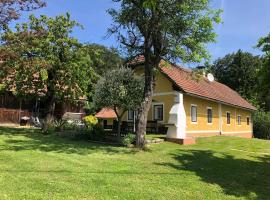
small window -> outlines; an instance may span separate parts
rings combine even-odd
[[[191,122],[197,122],[197,106],[192,105],[191,108]]]
[[[237,117],[237,124],[240,125],[241,125],[241,116],[239,114]]]
[[[134,116],[136,118],[138,114],[138,112],[136,111],[129,110],[128,113],[128,121],[134,121]]]
[[[251,118],[247,117],[247,125],[250,125],[250,119]]]
[[[207,123],[212,123],[212,108],[207,108]]]
[[[230,124],[230,112],[227,112],[227,124]]]
[[[163,121],[163,105],[161,104],[159,105],[154,105],[154,120],[161,121]]]

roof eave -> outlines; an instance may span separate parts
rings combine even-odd
[[[256,109],[253,105],[254,108],[253,109],[251,108],[243,107],[238,105],[232,104],[222,101],[215,99],[209,98],[195,94],[191,93],[185,92],[186,95],[188,95],[196,97],[203,99],[212,101],[226,105],[233,106],[231,107],[235,107],[247,110],[254,112],[257,111],[257,107]]]

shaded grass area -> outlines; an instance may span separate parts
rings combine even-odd
[[[165,139],[166,137],[166,135],[164,134],[147,134],[146,137],[146,139],[152,140],[155,139]]]
[[[75,141],[55,135],[43,136],[38,130],[26,129],[0,128],[0,199],[269,199],[270,189],[270,142],[256,139],[245,139],[226,137],[200,138],[196,145],[184,146],[166,142],[159,144],[150,145],[150,150],[146,152],[139,151],[122,147],[79,141]]]

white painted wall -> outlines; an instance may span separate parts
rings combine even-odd
[[[172,107],[169,113],[170,114],[168,122],[168,125],[167,138],[184,139],[186,138],[186,113],[184,107],[183,98],[183,94],[177,91],[175,99],[175,103]]]

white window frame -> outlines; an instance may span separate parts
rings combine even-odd
[[[226,123],[229,127],[231,124],[231,115],[230,111],[226,111]],[[229,117],[230,121],[229,119],[230,123],[228,123],[228,112],[230,115],[230,119]]]
[[[154,102],[156,103],[152,103],[152,120],[155,120],[155,108],[154,110],[155,106],[160,106],[158,105],[162,106],[163,118],[162,120],[156,120],[159,122],[164,122],[165,115],[165,111],[164,104],[163,102]]]
[[[129,119],[129,112],[133,111],[134,112],[135,112],[135,116],[138,114],[136,112],[138,111],[128,110],[127,117],[127,121],[132,122],[134,121],[134,119],[130,120],[132,119]],[[134,113],[133,115],[134,118]]]
[[[241,121],[242,123],[241,116],[242,115],[237,115],[237,125],[240,126],[241,126]],[[238,118],[239,119],[240,116],[240,124],[239,122]]]
[[[191,124],[198,124],[198,106],[195,104],[191,104],[190,107],[190,118]],[[192,107],[196,107],[196,121],[192,121]]]
[[[206,107],[206,119],[207,117],[206,121],[207,119],[207,124],[212,125],[213,123],[213,111],[212,107]],[[209,124],[208,119],[208,110],[211,110],[211,121]]]

